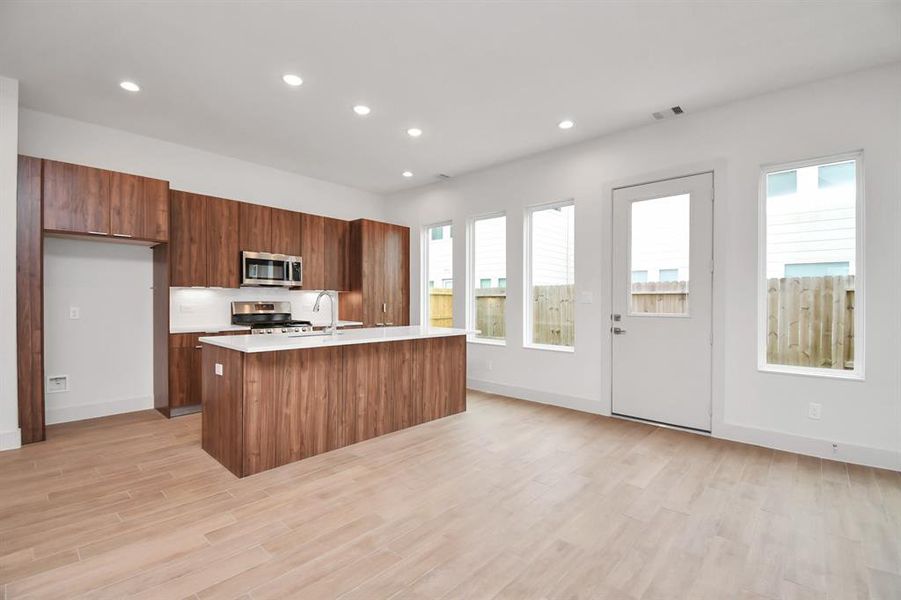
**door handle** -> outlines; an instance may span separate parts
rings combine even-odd
[[[611,330],[614,335],[624,335],[627,333],[626,329],[618,327],[612,327]]]

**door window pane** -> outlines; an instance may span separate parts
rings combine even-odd
[[[793,193],[773,195],[768,182],[766,204],[766,282],[766,329],[761,334],[765,340],[767,364],[797,366],[841,370],[854,370],[855,341],[856,237],[856,160],[796,168],[797,187]],[[778,173],[766,174],[768,180]]]
[[[473,327],[481,332],[473,337],[485,339],[505,340],[505,322],[506,288],[494,283],[502,280],[506,281],[506,216],[476,219],[473,224],[473,282],[479,285],[473,285]]]
[[[453,327],[453,291],[452,282],[453,272],[451,228],[450,224],[431,226],[426,237],[428,245],[427,249],[428,271],[427,278],[429,282],[428,297],[428,325],[436,327]],[[440,287],[435,285],[436,280],[442,282]]]
[[[530,256],[529,291],[531,300],[530,313],[531,323],[527,324],[526,339],[535,344],[569,347],[574,346],[574,204],[536,209],[529,213]]]
[[[631,314],[659,314],[680,315],[688,313],[690,238],[690,194],[681,195],[634,202],[631,208],[631,267],[632,273]]]

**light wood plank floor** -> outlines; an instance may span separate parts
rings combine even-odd
[[[6,598],[231,598],[256,599],[503,598],[694,599],[901,598],[901,474],[830,462],[472,392],[467,412],[244,479],[235,478],[199,448],[200,415],[167,420],[150,411],[48,428],[48,442],[0,454],[0,580]]]

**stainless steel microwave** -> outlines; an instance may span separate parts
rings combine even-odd
[[[241,286],[267,286],[298,287],[302,285],[302,257],[258,252],[243,251],[241,259],[242,269]]]

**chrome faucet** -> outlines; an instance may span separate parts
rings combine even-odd
[[[335,335],[337,330],[337,325],[335,305],[333,294],[334,292],[328,290],[322,290],[319,294],[316,299],[313,309],[314,312],[320,312],[321,299],[325,296],[329,298],[331,311],[331,323],[325,328],[325,332],[331,335]]]

